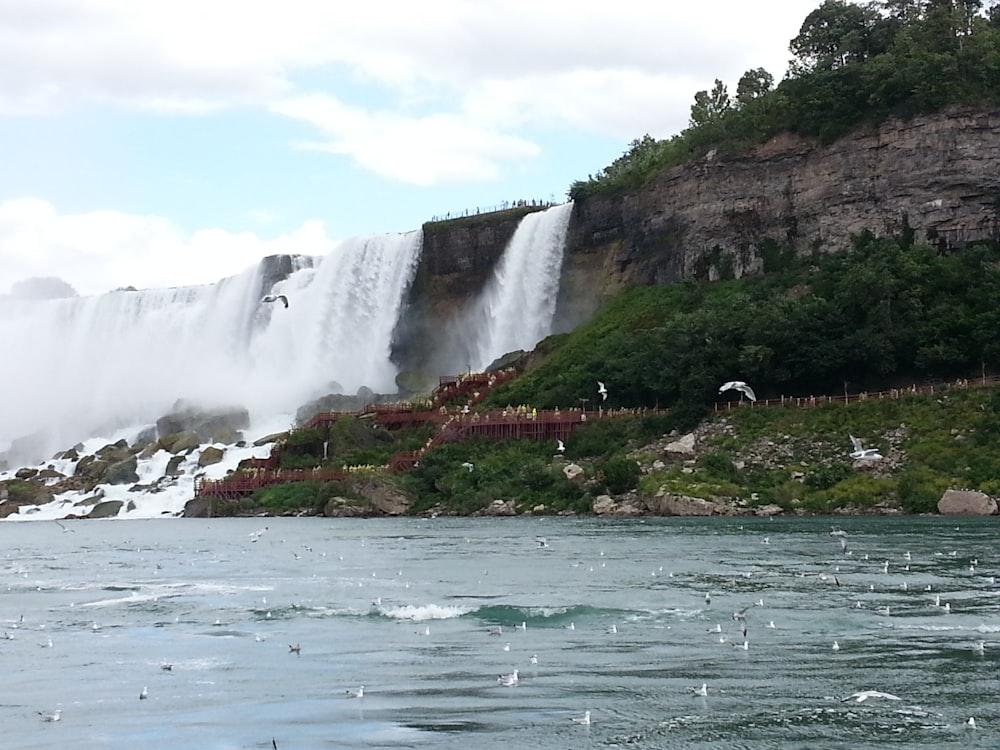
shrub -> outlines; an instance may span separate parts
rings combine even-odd
[[[638,486],[641,475],[640,466],[633,460],[616,456],[603,461],[596,466],[607,492],[611,494],[621,494],[634,489]]]

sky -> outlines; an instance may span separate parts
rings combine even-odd
[[[503,3],[474,0],[369,0],[359,3],[283,0],[7,0],[0,1],[0,297],[26,278],[58,277],[86,296],[125,286],[152,288],[209,283],[244,270],[268,254],[325,255],[340,239],[416,230],[427,220],[522,199],[564,202],[570,184],[602,169],[645,134],[665,139],[686,128],[694,94],[721,79],[733,94],[742,72],[762,66],[780,81],[791,57],[787,45],[819,0],[707,0],[700,2],[509,0]]]

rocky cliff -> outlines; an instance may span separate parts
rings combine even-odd
[[[665,171],[642,190],[610,197],[578,201],[569,238],[569,269],[590,268],[590,286],[608,293],[626,285],[671,283],[682,279],[748,275],[761,271],[768,248],[787,248],[799,253],[848,249],[851,236],[866,230],[878,235],[912,234],[915,241],[954,249],[972,240],[997,239],[1000,185],[1000,111],[959,111],[905,121],[892,121],[825,146],[791,135],[780,136],[743,155],[722,157],[711,153],[697,162]]]
[[[950,250],[973,240],[1000,238],[1000,111],[959,111],[901,121],[891,121],[826,145],[784,134],[740,156],[710,154],[699,161],[664,171],[642,189],[606,197],[583,198],[576,203],[570,226],[555,324],[556,331],[570,330],[593,314],[603,302],[627,286],[671,283],[690,278],[711,279],[759,274],[770,254],[791,251],[801,255],[815,250],[830,252],[849,248],[851,236],[867,230],[877,235],[911,234],[916,242],[929,242]],[[451,340],[450,323],[465,303],[481,289],[521,217],[505,212],[472,219],[426,225],[420,265],[394,351],[403,368],[447,372],[460,367],[461,355],[444,351],[441,339]]]

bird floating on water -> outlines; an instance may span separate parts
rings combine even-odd
[[[498,684],[505,687],[513,687],[519,682],[519,673],[516,668],[512,673],[498,675],[497,680]]]
[[[269,295],[265,296],[262,300],[263,303],[272,303],[277,301],[281,301],[285,309],[287,309],[289,305],[287,297],[282,294],[277,295]]]
[[[148,691],[146,686],[145,685],[141,691],[140,690],[139,696],[138,696],[140,700],[144,700],[148,698]]]
[[[734,390],[741,393],[741,401],[744,396],[753,403],[757,400],[756,396],[752,388],[745,381],[727,381],[721,385],[718,391],[720,394],[728,390]]]
[[[51,713],[43,712],[39,711],[38,713],[42,718],[43,721],[50,722],[56,722],[60,720],[61,713],[61,709],[57,709]]]
[[[293,645],[289,644],[289,653],[301,654],[301,647],[298,643]]]
[[[591,713],[588,709],[582,717],[574,717],[573,720],[576,723],[583,725],[591,725]]]
[[[699,688],[691,688],[692,692],[696,695],[703,696],[707,696],[708,692],[707,687],[707,683],[703,683]]]
[[[349,689],[345,692],[349,697],[356,698],[363,698],[365,689],[364,685],[361,685],[358,689],[354,690]]]

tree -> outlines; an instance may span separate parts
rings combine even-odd
[[[742,107],[750,102],[761,98],[771,91],[774,85],[774,77],[763,67],[746,71],[737,84],[736,102]]]
[[[802,24],[798,36],[791,40],[789,47],[799,60],[801,68],[805,71],[820,69],[829,70],[867,59],[871,53],[871,34],[880,18],[877,10],[871,6],[861,6],[839,0],[825,0],[820,7],[810,13]]]
[[[731,107],[731,101],[725,85],[721,80],[716,79],[712,91],[700,91],[695,94],[695,101],[691,108],[690,122],[693,127],[697,127],[717,123]]]

